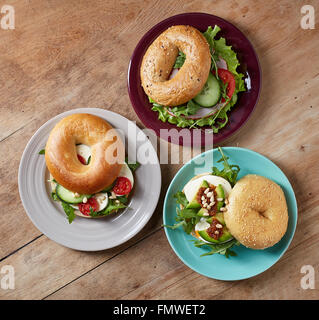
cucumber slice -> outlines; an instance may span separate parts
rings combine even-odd
[[[57,183],[56,192],[57,196],[62,200],[65,202],[73,204],[81,203],[83,201],[84,197],[90,198],[92,196],[90,195],[80,195],[79,197],[75,197],[74,193],[68,190],[62,186],[58,184]]]
[[[194,99],[194,101],[203,107],[211,107],[215,105],[220,100],[221,92],[220,86],[218,81],[215,76],[211,73],[210,72],[207,80],[202,90]]]

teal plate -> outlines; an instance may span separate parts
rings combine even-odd
[[[229,163],[239,165],[241,170],[239,174],[238,179],[248,174],[257,174],[268,178],[279,184],[284,191],[288,206],[289,219],[287,231],[282,239],[273,247],[263,250],[254,250],[246,248],[243,245],[235,246],[232,250],[238,254],[229,258],[219,254],[208,256],[200,257],[201,254],[209,251],[209,247],[196,248],[191,240],[196,239],[185,233],[182,227],[174,230],[165,227],[165,232],[171,246],[178,257],[190,268],[198,273],[208,277],[220,280],[239,280],[249,278],[257,275],[265,271],[277,262],[287,249],[293,237],[297,222],[297,205],[295,195],[292,187],[289,181],[283,172],[270,160],[258,153],[247,149],[234,147],[223,147],[224,154],[229,157]],[[216,162],[222,157],[217,149],[213,149],[197,156],[183,166],[178,172],[172,181],[169,187],[164,201],[163,218],[164,225],[172,225],[175,223],[176,209],[177,205],[173,196],[176,192],[181,191],[186,183],[194,176],[206,172],[211,172],[212,165],[222,168],[221,164]]]

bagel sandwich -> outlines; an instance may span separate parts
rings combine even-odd
[[[128,164],[125,158],[125,147],[118,132],[106,120],[91,114],[83,114],[79,113],[68,116],[60,120],[51,131],[45,147],[40,153],[45,155],[46,165],[50,174],[49,184],[52,199],[60,203],[65,212],[70,224],[74,219],[76,215],[85,218],[98,218],[107,216],[127,207],[128,200],[134,185],[134,172],[140,164]]]
[[[228,119],[227,113],[233,108],[237,101],[240,92],[245,91],[244,75],[237,70],[240,64],[235,51],[226,43],[226,39],[217,35],[221,30],[219,26],[209,27],[204,33],[192,26],[186,25],[177,25],[169,28],[161,33],[151,44],[147,49],[143,57],[140,68],[141,85],[149,99],[153,111],[158,112],[160,121],[171,123],[179,127],[197,128],[207,126],[211,128],[216,133],[227,123]]]
[[[229,164],[220,147],[219,149],[224,167],[222,171],[213,166],[213,171],[197,175],[187,182],[183,189],[175,194],[176,201],[179,206],[177,210],[176,223],[172,226],[164,226],[174,229],[183,226],[185,232],[195,237],[194,243],[196,247],[208,246],[212,250],[202,255],[209,255],[217,253],[228,256],[237,254],[231,248],[237,245],[241,244],[250,249],[265,249],[271,247],[280,241],[286,232],[288,224],[288,210],[284,193],[280,186],[268,178],[254,174],[247,175],[237,181],[237,177],[240,170],[239,166]]]

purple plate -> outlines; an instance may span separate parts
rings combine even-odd
[[[170,142],[186,146],[202,146],[220,143],[240,129],[250,116],[257,103],[261,87],[261,70],[255,50],[250,42],[238,28],[223,19],[216,16],[204,13],[184,13],[166,19],[157,24],[144,35],[137,45],[131,58],[128,71],[128,91],[131,102],[136,113],[145,126],[154,130],[158,136]],[[205,130],[189,129],[190,134],[183,137],[179,134],[175,139],[166,133],[173,128],[179,131],[183,129],[173,124],[165,123],[158,119],[158,113],[151,110],[152,105],[149,103],[148,98],[141,85],[140,70],[142,59],[147,49],[156,38],[164,31],[172,25],[190,25],[203,32],[210,26],[218,25],[222,30],[217,34],[225,38],[227,45],[231,45],[236,53],[240,63],[239,71],[245,74],[246,92],[239,93],[238,100],[233,109],[228,113],[229,117],[229,121],[225,127],[216,134],[206,134]]]

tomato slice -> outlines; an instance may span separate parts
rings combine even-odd
[[[85,158],[84,160],[84,156],[83,158],[82,156],[78,154],[77,157],[80,162],[84,165],[86,165],[87,164]]]
[[[129,179],[125,177],[118,177],[115,184],[113,188],[113,192],[114,192],[119,195],[125,195],[129,194],[132,189],[132,187],[131,183]]]
[[[230,99],[231,99],[235,91],[236,83],[235,79],[232,73],[229,71],[225,69],[219,68],[218,70],[218,74],[219,78],[223,81],[224,84],[228,84],[227,86],[226,93],[229,98]],[[225,100],[223,97],[222,102],[226,101]]]
[[[81,213],[87,216],[90,216],[91,209],[96,212],[98,211],[99,207],[99,205],[96,199],[92,197],[93,198],[88,199],[87,203],[80,203],[78,206]]]

